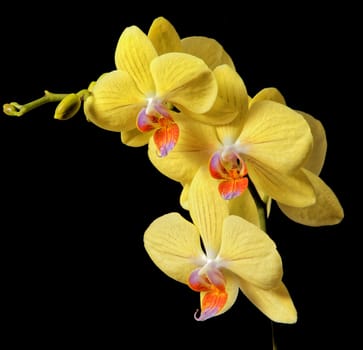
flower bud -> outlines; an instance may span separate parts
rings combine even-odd
[[[73,117],[79,110],[81,106],[81,99],[78,95],[74,93],[70,93],[64,98],[61,101],[57,106],[55,111],[54,118],[60,120],[67,120]]]
[[[8,115],[12,115],[12,114],[17,111],[16,110],[14,106],[10,104],[7,104],[9,103],[3,105],[3,112]]]

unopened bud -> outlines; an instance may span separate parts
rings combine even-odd
[[[7,104],[9,103],[3,105],[3,112],[8,115],[12,115],[17,112],[16,108],[11,104]]]
[[[60,120],[67,120],[73,117],[79,110],[81,106],[81,101],[80,97],[76,94],[75,93],[71,93],[61,100],[61,101],[57,106],[55,111],[54,118]]]

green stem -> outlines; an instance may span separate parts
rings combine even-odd
[[[272,343],[272,348],[273,350],[277,350],[276,342],[275,341],[274,330],[274,326],[272,320],[271,323],[271,327]]]
[[[19,117],[30,111],[43,105],[48,103],[55,102],[59,102],[63,100],[69,93],[53,93],[46,90],[44,92],[44,96],[30,102],[22,105],[16,102],[7,103],[3,105],[3,111],[6,115]],[[90,94],[88,89],[83,89],[76,94],[82,99]]]
[[[54,102],[58,102],[62,100],[67,94],[52,93],[46,90],[44,92],[44,96],[28,103],[22,105],[16,102],[13,102],[3,105],[3,112],[10,116],[15,116],[19,117],[30,111],[43,105],[47,103]]]

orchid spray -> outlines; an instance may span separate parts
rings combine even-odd
[[[233,59],[218,41],[210,37],[192,36],[181,38],[172,24],[165,17],[156,17],[145,33],[136,24],[125,28],[120,36],[114,52],[115,70],[105,72],[79,92],[55,93],[46,90],[43,96],[25,104],[15,102],[5,103],[2,108],[5,115],[19,117],[48,103],[55,103],[54,119],[67,120],[83,111],[86,121],[108,131],[120,133],[120,140],[125,146],[136,147],[147,146],[147,157],[159,172],[181,185],[179,201],[182,209],[190,214],[187,218],[176,212],[171,212],[155,219],[145,230],[143,243],[147,253],[158,268],[166,275],[200,294],[200,306],[196,306],[195,321],[204,321],[227,312],[235,303],[240,291],[272,322],[291,324],[298,320],[298,311],[283,279],[283,262],[276,245],[269,235],[266,223],[271,213],[271,206],[274,201],[286,218],[300,224],[313,227],[339,224],[344,216],[343,209],[334,192],[320,176],[327,150],[327,141],[324,127],[320,121],[308,113],[289,107],[281,91],[274,87],[265,87],[251,97],[243,78],[237,71]]]

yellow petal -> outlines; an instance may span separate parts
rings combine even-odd
[[[292,172],[300,168],[307,158],[311,150],[313,140],[309,125],[303,117],[299,113],[284,105],[273,101],[264,100],[253,104],[250,109],[246,118],[239,140],[245,151],[246,156],[255,160],[262,164],[285,173]]]
[[[319,175],[324,164],[325,159],[327,150],[327,140],[325,131],[324,127],[320,121],[308,114],[304,112],[298,111],[305,119],[308,123],[310,127],[312,133],[313,139],[313,148],[311,153],[309,157],[304,165],[304,167],[312,172],[317,175]]]
[[[158,55],[151,41],[146,34],[141,31],[137,26],[130,26],[123,31],[118,41],[115,53],[115,61],[117,69],[126,70],[134,80],[139,89],[145,94],[150,94],[155,90],[150,70],[150,62]]]
[[[87,120],[104,129],[111,131],[116,131],[127,130],[135,128],[137,115],[145,104],[145,99],[143,95],[136,86],[127,72],[118,70],[103,74],[94,85],[90,96],[84,101],[84,110]]]
[[[286,105],[286,102],[284,97],[278,89],[274,87],[270,87],[268,88],[264,88],[259,91],[251,100],[250,98],[250,106],[259,101],[268,100],[274,101],[282,104]]]
[[[192,117],[204,123],[215,125],[222,125],[231,122],[239,113],[244,114],[248,108],[248,97],[245,85],[242,79],[235,70],[225,64],[223,65],[219,65],[213,72],[218,85],[218,94],[214,104],[210,110],[203,115],[197,116],[191,114]]]
[[[219,65],[224,64],[228,64],[231,68],[235,69],[233,62],[230,56],[224,49],[221,44],[214,39],[202,36],[191,36],[182,39],[181,41],[183,52],[196,56],[204,60],[209,67],[213,70],[215,68]]]
[[[280,281],[282,277],[282,261],[275,244],[267,234],[255,225],[238,216],[231,215],[224,220],[222,237],[222,241],[218,257],[224,261],[224,267],[238,276],[247,282],[264,289],[268,289],[276,286]]]
[[[214,128],[210,126],[196,122],[181,113],[179,116],[174,118],[178,125],[180,130],[179,138],[173,150],[165,157],[159,157],[156,146],[152,137],[150,140],[148,152],[149,159],[156,168],[163,174],[176,181],[183,183],[189,183],[200,166],[208,164],[209,158],[214,148],[219,144],[217,136]]]
[[[229,66],[225,64],[223,64],[214,69],[213,73],[216,78],[218,85],[218,96],[217,100],[224,104],[224,108],[228,110],[228,109],[237,110],[242,113],[248,110],[248,97],[247,90],[245,84],[243,80],[238,73]]]
[[[247,167],[249,175],[256,188],[266,195],[271,197],[277,201],[284,204],[296,207],[305,207],[314,204],[316,199],[315,192],[311,183],[302,170],[290,175],[286,175],[279,172],[256,163],[247,162]]]
[[[316,203],[310,206],[302,208],[296,208],[278,203],[278,205],[284,214],[292,220],[303,225],[314,226],[334,225],[340,223],[344,216],[344,211],[338,199],[335,194],[327,184],[319,177],[308,170],[304,170],[312,185],[316,194]]]
[[[318,175],[320,172],[324,163],[327,149],[327,142],[326,137],[325,130],[321,122],[309,114],[301,111],[297,110],[305,119],[308,123],[310,127],[313,139],[313,147],[309,156],[304,166],[306,168]],[[271,100],[282,104],[286,104],[285,99],[279,90],[273,87],[265,88],[259,91],[250,101],[250,106],[255,103],[259,101],[266,100]]]
[[[236,215],[240,216],[250,222],[260,227],[260,220],[256,204],[256,202],[248,189],[243,192],[243,194],[229,201],[229,210],[231,215]]]
[[[221,197],[218,190],[218,182],[210,176],[209,172],[207,167],[201,167],[196,174],[190,186],[188,199],[188,203],[190,210],[190,215],[194,223],[199,230],[206,251],[209,258],[215,257],[220,247],[223,223],[224,219],[228,214],[228,202]]]
[[[241,281],[240,287],[242,291],[251,302],[263,313],[270,319],[275,322],[289,324],[297,323],[297,311],[289,293],[283,282],[280,282],[276,288],[266,290],[259,288],[244,281]]]
[[[145,133],[140,132],[137,128],[133,128],[135,129],[127,130],[121,132],[121,141],[126,145],[132,147],[140,147],[145,145],[148,144],[150,138],[152,137],[153,131]]]
[[[150,27],[148,32],[148,36],[157,51],[159,55],[169,52],[178,52],[182,51],[182,47],[179,35],[178,34],[174,27],[166,18],[162,17],[157,17],[152,23]]]
[[[184,53],[177,53],[173,52],[162,55],[153,60],[150,67],[152,75],[154,79],[156,87],[157,95],[174,104],[180,109],[185,108],[192,112],[201,114],[206,112],[213,106],[217,93],[218,88],[217,83],[212,71],[208,67],[201,59]]]
[[[168,213],[154,220],[145,231],[144,238],[144,245],[146,250],[150,257],[157,267],[170,277],[180,282],[187,284],[189,276],[194,269],[198,267],[197,263],[204,255],[200,245],[200,237],[195,226],[177,213]]]
[[[168,154],[167,157],[160,157],[158,154],[158,149],[152,137],[149,139],[148,156],[150,161],[159,172],[171,179],[178,182],[190,183],[194,175],[199,168],[200,164],[199,163],[200,157],[203,155],[199,152],[193,153],[192,152],[189,158],[186,153],[182,152],[175,152],[175,149]]]

